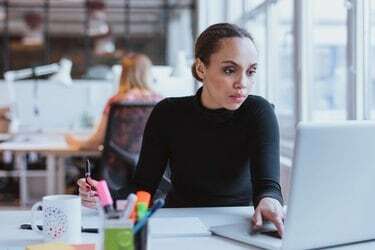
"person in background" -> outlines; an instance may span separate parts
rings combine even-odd
[[[195,62],[192,67],[193,76],[203,84],[194,96],[165,99],[157,104],[149,118],[145,129],[140,157],[132,184],[127,190],[121,190],[114,196],[125,197],[129,191],[145,190],[153,194],[158,186],[168,161],[171,173],[172,189],[167,193],[166,207],[248,206],[252,203],[256,209],[251,223],[255,229],[260,227],[264,220],[269,220],[275,225],[280,235],[283,235],[284,228],[283,221],[284,215],[282,206],[283,201],[279,179],[280,175],[279,130],[277,119],[272,105],[262,97],[251,94],[258,65],[258,53],[252,36],[245,30],[235,25],[227,23],[219,23],[209,27],[198,37],[195,47]],[[97,181],[90,179],[88,184],[81,178],[78,183],[83,205],[90,207],[95,206],[95,192],[89,192],[90,185],[96,187]]]
[[[107,102],[99,122],[94,131],[88,138],[82,139],[70,134],[65,135],[65,139],[69,146],[77,150],[97,150],[99,146],[103,144],[105,135],[106,128],[108,121],[110,108],[113,103],[120,102],[156,102],[161,100],[161,96],[151,90],[151,84],[152,80],[151,71],[152,64],[150,59],[146,55],[136,53],[126,56],[122,60],[122,70],[119,87],[117,94],[111,97]]]

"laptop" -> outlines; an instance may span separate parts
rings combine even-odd
[[[209,228],[214,234],[229,238],[266,249],[309,249],[326,247],[375,239],[375,122],[365,121],[345,121],[341,122],[319,123],[300,123],[297,128],[292,174],[291,187],[285,224],[285,230],[283,240],[263,234],[249,235],[250,226],[248,223],[219,226]]]

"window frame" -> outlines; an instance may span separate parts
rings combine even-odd
[[[347,49],[348,61],[348,76],[347,89],[348,87],[347,96],[347,120],[365,120],[370,119],[370,81],[371,81],[369,64],[370,40],[370,0],[356,1],[358,0],[350,0],[348,3],[348,21],[347,25],[348,29],[348,45]]]
[[[264,68],[265,72],[264,86],[259,89],[259,94],[263,96],[272,103],[275,103],[275,88],[273,84],[277,82],[277,73],[279,69],[278,61],[273,59],[278,56],[278,50],[277,45],[274,41],[277,34],[277,15],[276,4],[281,0],[264,0],[264,1],[250,10],[244,12],[240,21],[240,25],[245,23],[250,20],[255,19],[258,15],[263,14],[265,15],[266,42],[264,51],[261,52],[265,54]],[[285,112],[285,110],[277,110],[277,114],[280,122],[280,124],[288,124],[287,126],[279,128],[284,132],[280,141],[281,161],[282,165],[290,167],[293,154],[293,145],[295,133],[294,115],[293,114],[294,110],[293,109],[289,112]],[[296,82],[293,75],[293,88],[296,89]],[[295,25],[293,20],[293,26]]]
[[[319,111],[319,116],[324,121],[324,117],[341,116],[343,111],[346,111],[346,119],[351,120],[366,120],[371,119],[371,101],[375,103],[375,100],[370,100],[371,76],[370,68],[371,34],[371,0],[346,0],[347,14],[347,21],[346,25],[347,33],[346,49],[347,63],[346,103],[345,110],[335,110]],[[294,147],[293,143],[297,126],[300,121],[312,121],[313,117],[312,102],[313,93],[312,88],[314,82],[313,45],[313,14],[311,6],[313,0],[294,0],[293,3],[294,12],[293,10],[294,68],[294,106],[292,112],[280,111],[278,115],[280,122],[284,124],[293,121],[294,123],[292,128],[282,127],[284,136],[281,140],[281,156],[285,161],[290,161],[290,166],[293,155]],[[266,70],[265,85],[260,94],[272,102],[274,98],[273,80],[276,75],[272,70],[277,70],[278,66],[276,60],[272,60],[276,55],[277,50],[272,42],[274,35],[274,31],[277,27],[274,7],[280,0],[265,0],[250,10],[245,10],[241,20],[241,24],[256,17],[260,13],[264,13],[266,20],[266,40],[265,51],[261,53],[266,53],[265,72]]]

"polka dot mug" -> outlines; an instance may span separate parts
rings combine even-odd
[[[79,196],[73,195],[52,195],[43,197],[42,201],[40,201],[34,204],[31,210],[32,214],[32,225],[33,231],[43,234],[44,241],[49,242],[57,241],[67,243],[79,243],[81,239],[81,201]],[[43,226],[43,230],[41,230],[36,226],[42,224]],[[37,212],[41,209],[41,213]]]

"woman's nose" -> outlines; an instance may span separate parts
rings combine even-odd
[[[246,87],[247,85],[247,80],[246,76],[242,75],[241,76],[240,75],[236,81],[235,80],[234,87],[240,89],[241,89]]]

